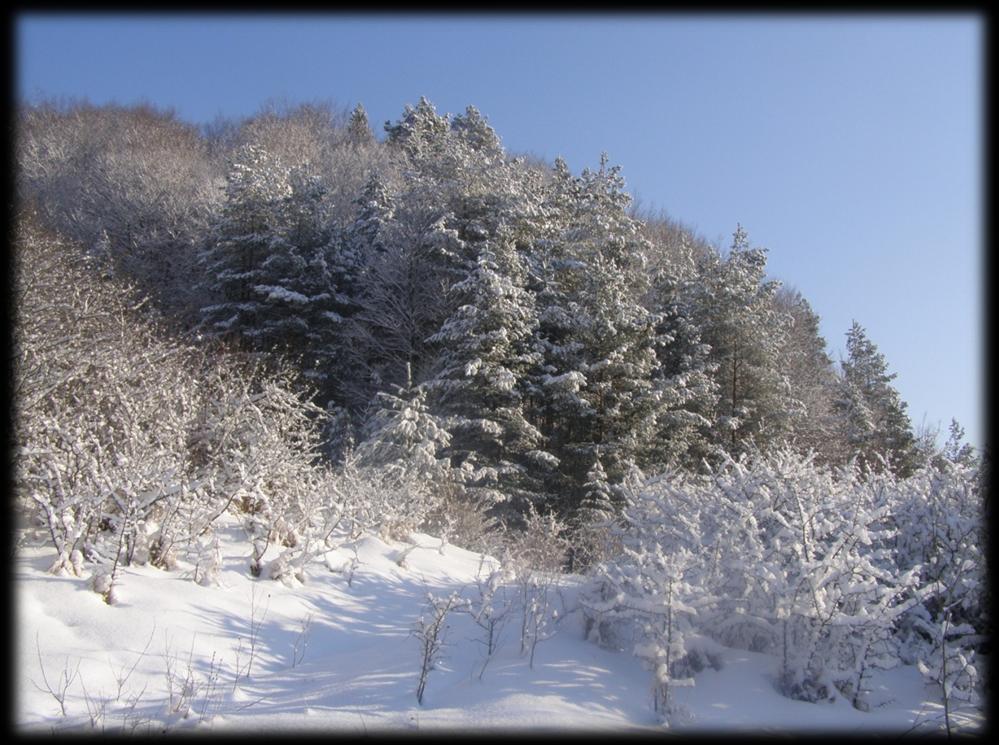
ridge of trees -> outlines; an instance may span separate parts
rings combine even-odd
[[[270,105],[241,122],[219,120],[201,130],[155,108],[46,103],[20,106],[17,121],[17,196],[37,206],[39,221],[89,248],[104,272],[126,276],[176,329],[269,359],[290,361],[315,390],[310,402],[336,416],[326,435],[328,456],[344,457],[332,443],[376,433],[384,397],[401,388],[421,391],[429,419],[449,435],[439,451],[472,491],[515,521],[532,504],[573,519],[584,502],[596,461],[610,485],[620,485],[631,468],[701,471],[732,457],[791,445],[830,466],[854,460],[906,476],[935,455],[931,445],[916,436],[883,356],[858,322],[847,333],[848,359],[836,370],[818,330],[818,317],[801,294],[766,275],[766,249],[754,247],[741,224],[724,254],[665,214],[645,214],[631,203],[620,169],[602,155],[598,167],[574,175],[561,158],[550,164],[508,154],[487,119],[472,105],[458,115],[442,114],[423,97],[375,137],[362,104],[348,112],[328,104]]]

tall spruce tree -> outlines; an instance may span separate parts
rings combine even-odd
[[[801,404],[793,397],[790,384],[781,366],[780,352],[790,319],[775,306],[773,298],[779,286],[778,281],[766,279],[766,249],[751,248],[746,231],[739,225],[734,233],[731,248],[726,258],[711,253],[701,260],[699,268],[700,279],[692,298],[703,341],[711,347],[710,360],[717,365],[718,402],[713,419],[713,440],[715,445],[734,455],[755,448],[765,449],[783,442],[791,430],[793,419],[801,413]]]
[[[838,380],[833,363],[827,352],[825,341],[819,331],[819,318],[800,292],[782,287],[775,297],[776,306],[790,317],[790,323],[780,351],[781,365],[790,385],[794,398],[802,403],[802,414],[793,421],[792,445],[801,452],[814,451],[820,462],[827,464],[842,463],[845,459],[842,443],[837,432],[833,403],[837,394]]]
[[[540,256],[536,267],[540,322],[537,345],[544,361],[532,389],[537,400],[534,407],[552,452],[561,462],[558,482],[550,485],[560,495],[564,511],[574,513],[584,496],[585,479],[595,455],[599,455],[612,482],[620,480],[631,464],[642,459],[650,447],[662,401],[653,382],[657,318],[640,303],[646,282],[639,259],[643,255],[637,223],[626,213],[629,202],[618,167],[609,167],[605,155],[598,170],[585,169],[579,178],[572,177],[563,161],[556,161],[548,196],[541,208],[550,213],[552,226],[538,242]]]
[[[322,388],[323,395],[328,398],[331,384],[330,373],[338,356],[336,336],[341,317],[337,310],[337,297],[330,265],[331,253],[331,236],[320,216],[320,204],[324,191],[319,181],[302,172],[295,172],[290,175],[291,192],[284,201],[281,222],[271,235],[266,256],[260,261],[256,284],[252,288],[258,303],[258,324],[245,334],[257,349],[281,352],[301,358],[305,375]]]
[[[439,372],[429,383],[435,410],[445,416],[453,442],[449,450],[453,463],[468,472],[466,483],[471,496],[493,504],[509,502],[507,514],[523,513],[541,497],[540,471],[552,460],[541,448],[543,436],[524,416],[524,381],[529,371],[538,363],[530,344],[537,323],[532,296],[523,289],[517,256],[508,244],[498,246],[499,255],[485,249],[472,272],[452,289],[465,301],[430,340],[441,347]]]
[[[380,176],[372,174],[355,204],[355,218],[343,237],[340,258],[341,276],[343,280],[342,293],[353,307],[342,327],[343,335],[341,339],[350,373],[342,377],[341,389],[345,405],[356,414],[360,413],[382,386],[382,381],[391,378],[385,367],[406,369],[391,356],[392,338],[400,332],[399,319],[391,312],[393,295],[392,279],[395,275],[386,259],[392,243],[395,199]]]
[[[714,411],[718,401],[717,364],[710,359],[711,347],[703,342],[689,302],[690,288],[695,280],[675,279],[669,271],[661,271],[654,277],[648,303],[657,315],[655,339],[656,366],[652,372],[653,387],[660,398],[656,429],[644,458],[638,464],[645,468],[679,467],[698,470],[711,453],[711,429]]]
[[[362,104],[358,103],[352,111],[347,125],[346,138],[349,143],[353,146],[358,147],[371,146],[375,141],[374,134],[370,126],[367,113]]]
[[[267,278],[262,263],[270,256],[272,240],[282,228],[285,201],[292,193],[287,171],[279,166],[266,150],[252,144],[242,147],[234,158],[226,178],[224,204],[198,257],[203,271],[203,289],[208,301],[201,309],[202,328],[208,335],[246,342],[259,328],[262,311],[262,298],[254,288]]]
[[[847,334],[847,359],[842,362],[842,378],[840,395],[835,403],[835,409],[851,455],[856,456],[861,464],[878,470],[881,457],[885,458],[893,472],[903,477],[911,474],[917,467],[919,458],[906,404],[891,383],[897,374],[888,372],[888,365],[884,356],[867,336],[866,330],[855,320]]]

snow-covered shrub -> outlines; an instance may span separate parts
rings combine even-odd
[[[256,539],[262,533],[304,554],[315,550],[315,536],[327,534],[340,511],[328,483],[328,474],[315,465],[318,448],[318,409],[303,401],[289,372],[240,363],[220,349],[197,350],[171,338],[140,310],[127,285],[97,278],[80,250],[39,229],[30,216],[21,216],[16,250],[20,317],[16,330],[16,418],[17,488],[19,506],[45,529],[58,555],[52,569],[80,574],[81,559],[102,564],[144,562],[171,568],[183,557],[199,561],[198,541],[228,508],[243,507]]]
[[[424,526],[426,532],[467,550],[490,554],[496,553],[501,549],[504,535],[501,524],[489,511],[491,504],[476,496],[465,491],[457,483],[436,484],[437,494],[434,504],[425,517]]]
[[[355,458],[349,458],[335,476],[337,489],[347,501],[349,518],[355,531],[366,530],[391,540],[405,540],[414,532],[421,528],[435,505],[437,496],[432,484],[412,478],[399,479],[379,468],[361,467]]]
[[[977,653],[990,628],[986,604],[985,557],[986,526],[980,465],[971,459],[959,460],[944,459],[934,465],[922,469],[907,479],[892,484],[893,514],[899,568],[917,576],[922,592],[914,597],[910,608],[900,619],[898,631],[899,653],[903,660],[916,663],[926,678],[940,688],[946,708],[946,722],[950,727],[950,708],[958,702],[979,702],[982,676],[978,669]]]
[[[781,663],[776,686],[789,697],[812,700],[832,697],[835,681],[854,679],[856,698],[865,670],[874,662],[878,647],[886,642],[916,578],[893,570],[890,545],[890,525],[884,519],[890,507],[878,492],[848,469],[838,474],[816,465],[812,459],[786,450],[723,465],[713,475],[716,497],[709,514],[717,536],[716,595],[719,600],[705,627],[725,643],[779,654]]]
[[[553,637],[556,625],[560,619],[558,611],[554,604],[554,597],[558,589],[557,575],[522,568],[515,578],[517,584],[521,615],[520,633],[521,637],[521,655],[528,655],[529,666],[532,670],[537,646],[540,642]]]
[[[117,549],[119,534],[125,541],[125,564],[134,560],[147,523],[163,510],[163,504],[184,489],[187,480],[185,439],[198,389],[191,367],[192,351],[158,333],[149,319],[140,316],[141,301],[136,301],[129,285],[99,279],[80,250],[39,229],[30,214],[20,216],[15,249],[20,316],[15,331],[15,364],[17,491],[21,507],[44,525],[57,552],[54,572],[67,566],[75,550],[89,560],[108,560]],[[103,535],[111,537],[110,544],[97,540]]]
[[[476,595],[469,603],[466,610],[471,615],[473,622],[482,629],[483,637],[480,641],[485,648],[485,657],[477,678],[481,679],[499,644],[502,632],[511,615],[512,607],[503,594],[502,590],[504,581],[511,579],[509,567],[502,564],[493,568],[483,576],[483,569],[485,556],[483,555],[476,578]]]
[[[909,478],[893,483],[892,515],[896,528],[897,561],[900,568],[917,570],[922,584],[938,586],[941,590],[924,604],[934,621],[942,621],[945,609],[950,612],[952,624],[969,623],[984,634],[987,611],[984,604],[986,531],[982,487],[977,466],[946,462],[936,467],[924,468]]]
[[[213,533],[208,537],[198,539],[195,545],[197,552],[197,559],[194,572],[194,581],[204,586],[219,585],[219,576],[222,566],[222,556],[217,535]]]
[[[322,410],[305,400],[298,392],[290,371],[267,371],[252,369],[237,378],[241,384],[231,384],[210,402],[205,425],[194,440],[206,473],[205,479],[241,516],[253,548],[250,571],[259,576],[263,569],[264,553],[273,546],[283,557],[267,574],[276,579],[290,572],[301,582],[306,564],[328,548],[327,542],[342,517],[342,495],[337,491],[331,472],[318,464]]]
[[[413,633],[420,645],[420,669],[416,694],[418,702],[421,706],[429,674],[441,660],[441,655],[445,642],[448,626],[447,621],[448,613],[464,604],[456,592],[444,597],[429,595],[426,612],[417,621]]]
[[[532,666],[538,643],[550,637],[559,618],[554,604],[560,576],[568,549],[567,525],[552,512],[539,513],[532,503],[528,503],[523,528],[511,530],[506,536],[502,562],[505,572],[515,583],[520,620],[520,654],[528,655]]]
[[[967,671],[956,685],[969,685],[976,676],[968,649],[977,639],[969,619],[982,615],[981,519],[976,512],[975,478],[956,467],[920,472],[901,482],[889,472],[847,468],[832,470],[788,449],[725,461],[703,477],[679,473],[653,477],[622,492],[628,497],[621,528],[622,551],[597,566],[582,601],[591,639],[621,649],[632,645],[655,666],[661,666],[674,636],[692,628],[730,646],[775,654],[779,660],[775,686],[788,697],[814,701],[834,698],[837,689],[858,708],[866,709],[865,688],[871,671],[921,659],[928,670],[948,653],[939,627],[950,610],[950,648],[962,647],[962,659],[952,655],[950,669]],[[667,640],[649,619],[655,606],[675,621]],[[679,644],[670,655],[671,663],[685,655]]]
[[[682,713],[676,706],[672,696],[674,687],[692,685],[692,663],[684,639],[692,629],[698,606],[709,600],[703,589],[703,574],[695,551],[698,540],[697,511],[689,512],[685,492],[678,490],[673,476],[663,476],[659,480],[625,489],[626,504],[619,528],[615,530],[621,545],[619,556],[605,560],[596,567],[581,599],[590,638],[599,643],[631,649],[653,673],[653,708],[666,723]]]
[[[968,624],[952,624],[949,608],[940,623],[922,625],[922,630],[931,635],[929,652],[917,661],[917,667],[924,678],[939,688],[944,708],[945,727],[950,734],[952,711],[962,704],[978,705],[981,700],[982,675],[979,671],[973,639],[978,636],[974,628]]]
[[[528,503],[523,526],[508,533],[507,542],[512,562],[518,573],[522,570],[555,573],[561,571],[569,548],[568,527],[554,512],[539,513],[533,504]]]

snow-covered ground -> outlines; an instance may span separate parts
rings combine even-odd
[[[584,639],[582,618],[575,608],[578,579],[561,577],[554,605],[559,617],[555,635],[539,643],[533,667],[521,653],[515,587],[503,587],[513,611],[496,652],[480,678],[484,655],[483,632],[466,613],[451,614],[442,662],[430,673],[422,706],[416,702],[420,643],[411,633],[427,602],[428,593],[476,598],[475,580],[493,561],[422,534],[412,537],[419,546],[397,561],[411,545],[364,537],[353,543],[358,561],[352,575],[348,570],[355,553],[348,546],[333,551],[312,567],[306,584],[292,587],[273,580],[251,578],[247,570],[249,549],[234,529],[222,543],[224,565],[219,586],[204,587],[193,582],[183,565],[173,572],[138,566],[122,569],[115,606],[106,605],[83,578],[47,574],[53,555],[51,548],[21,547],[16,562],[16,725],[24,732],[95,728],[136,732],[324,730],[359,732],[458,730],[616,731],[661,729],[651,706],[650,675],[630,653],[603,649]],[[791,701],[777,694],[772,683],[778,661],[772,656],[720,647],[703,638],[696,643],[722,657],[721,670],[708,667],[696,676],[695,686],[676,691],[687,714],[671,726],[684,730],[866,732],[928,731],[943,725],[939,698],[914,667],[899,667],[874,678],[871,712],[857,711],[841,698],[825,705]],[[957,717],[968,728],[983,726],[983,714],[974,711]]]

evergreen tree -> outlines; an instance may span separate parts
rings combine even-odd
[[[440,370],[428,386],[434,393],[435,409],[446,416],[453,443],[449,449],[453,462],[468,472],[467,486],[471,495],[494,504],[511,500],[512,511],[521,512],[538,499],[541,488],[538,472],[551,461],[541,449],[541,433],[524,418],[524,381],[526,374],[537,362],[530,345],[536,321],[532,297],[520,286],[517,256],[508,248],[498,256],[487,250],[482,253],[473,272],[453,289],[466,301],[430,340],[441,347]]]
[[[579,507],[587,474],[595,455],[600,456],[612,483],[621,479],[631,463],[644,459],[652,444],[662,400],[651,378],[656,362],[657,317],[639,303],[646,283],[638,257],[642,256],[642,240],[634,220],[627,215],[628,199],[618,167],[608,167],[605,155],[598,171],[585,170],[579,178],[573,178],[562,160],[556,161],[547,198],[542,208],[550,213],[552,226],[538,241],[540,258],[536,265],[540,323],[537,343],[544,362],[532,387],[536,399],[535,410],[552,453],[561,461],[559,480],[550,486],[563,500],[562,508],[571,512]]]
[[[613,494],[599,456],[595,456],[593,465],[587,475],[587,480],[584,486],[586,490],[580,511],[581,519],[587,523],[597,523],[605,521],[614,517],[617,511]]]
[[[385,253],[388,227],[394,216],[394,200],[383,180],[376,174],[372,174],[366,184],[362,193],[355,202],[356,208],[356,217],[347,232],[346,243],[348,252],[355,266],[364,266],[373,255]]]
[[[590,406],[581,392],[587,378],[583,371],[582,336],[583,315],[575,296],[578,292],[582,265],[572,257],[568,235],[580,186],[563,159],[556,157],[548,183],[543,187],[530,261],[530,285],[535,296],[539,322],[534,344],[541,358],[541,365],[529,382],[531,420],[542,430],[550,451],[561,461],[568,455],[573,456],[568,444],[576,439],[574,429],[590,415]],[[563,464],[546,482],[546,489],[563,502],[571,502],[571,492],[583,482],[573,483],[573,476],[579,477],[585,473],[578,468],[568,469],[569,464]],[[582,453],[581,458],[592,458],[593,453]]]
[[[965,430],[956,419],[952,418],[948,431],[949,435],[942,452],[943,457],[951,462],[970,467],[977,465],[978,459],[974,447],[968,443],[964,442]]]
[[[572,526],[575,530],[576,536],[572,546],[570,571],[578,571],[582,568],[590,567],[606,558],[610,554],[612,545],[609,539],[609,530],[619,511],[618,504],[599,457],[595,456],[584,485],[585,493]]]
[[[355,202],[356,211],[354,221],[344,234],[341,246],[339,268],[341,292],[353,306],[342,327],[343,335],[341,339],[350,373],[342,377],[341,389],[345,405],[357,413],[370,402],[385,378],[385,366],[393,364],[387,353],[393,336],[399,333],[400,326],[390,310],[392,300],[398,301],[402,299],[394,296],[390,283],[394,273],[386,262],[392,238],[395,200],[380,177],[375,173],[368,181],[361,195]]]
[[[864,465],[878,469],[879,456],[886,458],[891,469],[902,477],[912,474],[918,464],[916,443],[906,410],[907,406],[891,383],[897,375],[888,372],[888,365],[884,356],[867,336],[863,327],[855,321],[847,335],[847,360],[842,362],[841,393],[835,404],[841,429],[853,455]]]
[[[449,289],[468,274],[476,258],[454,214],[469,191],[464,176],[467,150],[460,147],[452,135],[448,115],[438,115],[431,102],[422,97],[416,107],[406,106],[402,118],[395,124],[386,124],[389,148],[399,157],[405,177],[405,188],[398,194],[392,222],[392,254],[378,264],[376,283],[388,282],[387,292],[376,290],[378,314],[396,318],[397,330],[390,323],[386,330],[394,346],[403,352],[419,380],[435,365],[426,339],[438,331],[454,309],[456,297]]]
[[[342,320],[342,299],[336,291],[335,258],[330,232],[324,222],[321,205],[325,192],[319,180],[302,167],[289,171],[279,168],[260,146],[246,145],[230,174],[223,211],[201,259],[209,271],[205,282],[219,301],[202,308],[203,326],[212,335],[236,338],[249,350],[286,355],[299,360],[304,376],[315,385],[323,403],[332,397],[339,357],[338,328]]]
[[[384,127],[387,134],[387,142],[392,146],[398,147],[413,161],[427,165],[432,161],[439,160],[446,146],[446,137],[449,127],[448,115],[440,115],[429,100],[421,96],[416,107],[406,104],[402,117],[396,123],[386,122]]]
[[[347,126],[346,138],[349,143],[356,147],[368,146],[374,144],[375,140],[373,131],[371,129],[366,111],[361,103],[358,103],[352,111]]]
[[[201,310],[203,329],[210,335],[241,340],[258,331],[262,310],[261,295],[253,288],[266,282],[266,273],[262,265],[270,254],[272,240],[282,226],[283,204],[292,193],[287,172],[279,167],[264,149],[249,144],[242,148],[234,159],[227,177],[224,204],[199,257],[204,273],[203,285],[210,300]]]
[[[712,418],[718,399],[718,386],[714,376],[718,364],[710,361],[710,347],[701,341],[701,332],[694,319],[685,295],[689,293],[690,281],[678,281],[668,276],[658,276],[655,281],[655,289],[652,295],[652,306],[658,310],[655,340],[656,366],[652,374],[654,388],[659,398],[660,411],[656,423],[656,433],[652,438],[645,458],[639,465],[656,468],[681,466],[696,471],[710,455],[710,433]]]
[[[334,334],[341,317],[337,312],[329,263],[330,237],[319,216],[319,204],[324,191],[316,180],[298,172],[291,176],[291,192],[284,204],[283,226],[271,236],[266,257],[261,260],[257,274],[258,282],[252,287],[259,304],[258,325],[245,333],[259,349],[280,351],[302,357],[305,374],[319,384],[328,385],[327,377],[332,361],[337,356]]]
[[[780,352],[787,331],[789,318],[776,309],[773,298],[779,286],[777,281],[765,279],[766,249],[750,248],[747,232],[740,225],[735,232],[730,252],[724,259],[714,254],[706,256],[700,263],[700,279],[692,299],[703,341],[711,347],[710,361],[717,365],[718,402],[713,418],[713,440],[715,445],[731,453],[739,453],[756,447],[765,448],[782,443],[790,431],[795,417],[801,414],[801,404],[793,396],[788,379],[782,368]]]
[[[389,478],[401,482],[409,480],[424,481],[433,484],[445,484],[455,477],[448,460],[443,454],[451,439],[447,431],[427,407],[427,391],[425,387],[413,385],[411,379],[403,386],[397,386],[394,393],[382,391],[377,394],[375,408],[366,427],[369,435],[355,448],[356,461],[359,466],[384,471]]]
[[[464,113],[453,117],[450,124],[451,131],[464,145],[481,156],[487,161],[497,162],[502,160],[505,156],[500,140],[496,132],[487,122],[476,107],[469,105]]]
[[[819,318],[800,292],[781,288],[775,298],[778,308],[789,315],[790,322],[780,350],[781,366],[787,378],[794,396],[802,405],[801,416],[793,420],[793,445],[802,452],[814,451],[822,464],[844,463],[843,445],[837,433],[833,407],[838,381],[833,363],[826,350],[826,344],[819,331]]]

